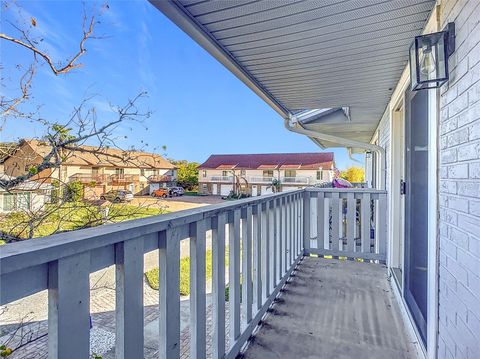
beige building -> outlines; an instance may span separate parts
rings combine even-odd
[[[158,154],[135,151],[125,151],[117,149],[98,148],[90,146],[81,146],[62,155],[63,159],[59,167],[42,171],[31,179],[44,183],[51,183],[55,180],[61,183],[78,181],[84,184],[86,197],[94,197],[106,191],[113,189],[126,189],[135,194],[147,194],[153,189],[176,182],[176,167]],[[16,176],[25,174],[29,169],[39,165],[50,152],[52,148],[47,143],[36,140],[22,140],[16,150],[3,161],[5,175]]]
[[[332,152],[324,152],[322,153],[248,154],[222,155],[211,155],[204,163],[199,166],[199,193],[226,196],[233,190],[235,186],[240,186],[242,191],[252,196],[258,196],[264,194],[271,193],[277,188],[281,191],[287,191],[314,185],[319,183],[332,181],[334,176],[334,157]]]

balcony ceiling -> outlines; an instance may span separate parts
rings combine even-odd
[[[408,49],[415,35],[420,34],[434,5],[435,0],[278,0],[274,1],[228,0],[216,1],[194,0],[149,0],[161,11],[229,69],[273,108],[285,118],[290,114],[305,110],[344,107],[348,107],[350,116],[327,125],[317,122],[313,125],[315,129],[332,135],[369,142],[408,60]],[[333,142],[326,146],[336,146]]]

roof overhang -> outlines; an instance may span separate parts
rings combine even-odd
[[[434,5],[436,0],[347,0],[343,1],[333,0],[304,1],[296,0],[261,1],[241,0],[209,1],[199,0],[149,0],[155,6],[232,72],[285,119],[303,112],[318,109],[348,108],[348,121],[339,118],[335,121],[300,124],[306,128],[335,136],[369,142],[388,103],[392,93],[408,61],[408,48],[414,37],[421,33]],[[324,147],[337,147],[339,143],[317,142]]]

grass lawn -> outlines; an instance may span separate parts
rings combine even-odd
[[[22,238],[28,238],[30,225],[34,228],[33,233],[33,238],[45,236],[60,232],[76,230],[81,228],[98,226],[103,223],[101,214],[98,207],[86,202],[78,202],[76,203],[66,203],[60,206],[52,204],[46,206],[45,211],[40,214],[33,216],[23,212],[16,212],[10,213],[0,218],[0,230],[11,235]],[[118,222],[161,214],[166,213],[164,209],[145,207],[139,207],[121,203],[109,205],[108,222]]]
[[[185,296],[190,294],[190,257],[185,257],[180,259],[180,283],[179,287],[180,291],[180,295]],[[159,274],[159,268],[155,268],[145,273],[147,281],[151,288],[158,290],[159,288],[159,284],[158,280]],[[206,250],[206,280],[211,279],[212,275],[212,250]],[[228,251],[226,248],[225,262],[225,266],[228,266]]]
[[[198,193],[199,192],[193,191],[187,191],[183,194],[186,196],[206,196],[206,195]]]

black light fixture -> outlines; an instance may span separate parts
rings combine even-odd
[[[448,68],[448,58],[455,50],[455,23],[449,23],[444,31],[418,36],[415,39],[410,48],[410,67],[411,89],[414,91],[425,89],[438,88],[447,81],[449,77]]]

